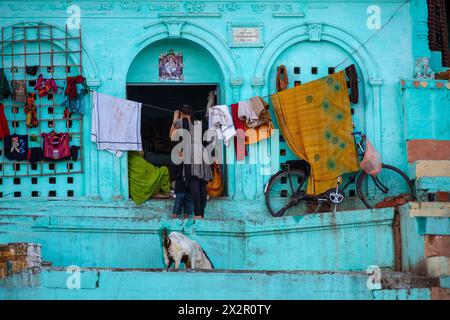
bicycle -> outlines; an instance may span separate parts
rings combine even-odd
[[[380,172],[375,176],[368,174],[361,169],[355,173],[350,174],[349,179],[344,186],[340,188],[342,177],[337,178],[337,188],[330,189],[319,195],[311,195],[302,190],[309,174],[310,169],[308,163],[304,160],[288,161],[282,165],[282,169],[270,178],[264,189],[266,206],[273,217],[282,217],[287,210],[303,201],[311,203],[316,203],[317,207],[314,213],[318,213],[324,203],[328,203],[334,206],[334,213],[338,205],[345,200],[345,195],[349,187],[356,182],[356,191],[359,198],[368,209],[372,209],[379,201],[383,201],[388,197],[396,198],[401,196],[408,201],[414,200],[415,196],[414,185],[406,174],[399,169],[391,165],[383,164]],[[361,131],[352,133],[357,148],[357,152],[361,160],[363,159],[366,151],[365,146],[366,136]]]

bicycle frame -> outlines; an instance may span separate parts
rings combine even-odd
[[[300,201],[313,202],[324,202],[331,201],[324,195],[311,195],[307,194],[301,190],[302,185],[297,188],[297,190],[293,194],[290,201],[283,209],[286,210]],[[361,132],[352,132],[357,149],[358,154],[361,160],[363,159],[365,152],[365,148],[364,143],[366,140],[366,136]],[[340,189],[345,193],[350,185],[354,184],[357,177],[361,172],[363,170],[359,170],[351,176],[344,186]],[[380,185],[375,177],[374,181],[377,186],[381,189],[385,189],[385,187]],[[292,191],[292,182],[288,174],[289,183]],[[357,141],[357,137],[361,137],[361,141]],[[287,171],[291,171],[289,165]]]

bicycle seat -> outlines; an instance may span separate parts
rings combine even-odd
[[[289,160],[282,164],[282,168],[287,166],[291,169],[296,169],[304,171],[306,176],[308,176],[310,172],[310,166],[308,162],[304,160]]]

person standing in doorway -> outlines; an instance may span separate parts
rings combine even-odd
[[[211,165],[205,162],[203,158],[203,146],[201,138],[199,139],[195,139],[194,135],[199,133],[194,132],[194,128],[198,128],[201,137],[202,136],[201,127],[202,129],[201,121],[194,121],[193,117],[194,113],[192,107],[188,105],[184,105],[180,110],[176,110],[174,113],[172,125],[170,131],[170,138],[172,139],[174,132],[178,129],[185,129],[189,134],[187,138],[191,141],[185,144],[189,150],[183,150],[183,177],[187,184],[193,200],[194,208],[194,219],[203,219],[207,200],[207,184],[212,178],[212,174]]]

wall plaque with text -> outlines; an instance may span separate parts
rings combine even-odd
[[[228,43],[230,47],[260,47],[264,46],[263,37],[263,23],[253,23],[249,24],[241,23],[228,23],[228,31],[229,35],[228,39]]]

